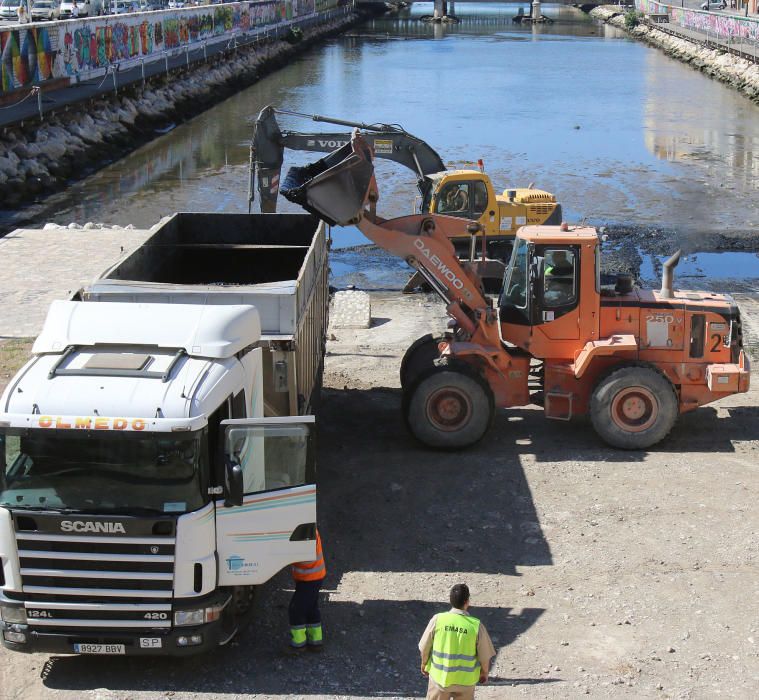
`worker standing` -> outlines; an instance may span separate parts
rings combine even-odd
[[[473,700],[476,683],[487,683],[491,660],[497,654],[485,626],[468,612],[470,595],[467,584],[455,584],[450,591],[451,611],[434,615],[429,622],[419,643],[422,674],[429,678],[426,700]]]
[[[295,590],[289,605],[290,639],[291,649],[300,650],[307,648],[313,651],[320,651],[323,643],[323,635],[319,605],[319,592],[326,574],[326,569],[321,539],[317,529],[316,534],[316,560],[305,562],[299,562],[292,565],[291,571],[295,584]]]

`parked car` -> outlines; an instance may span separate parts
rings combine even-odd
[[[128,13],[132,11],[131,7],[131,3],[128,3],[123,0],[117,0],[110,3],[110,13],[115,15]]]
[[[169,0],[168,5],[169,9],[183,9],[186,5],[186,0]]]
[[[19,20],[18,10],[21,0],[1,0],[0,5],[0,19],[14,21]]]
[[[701,10],[722,10],[726,9],[727,5],[725,0],[708,0],[700,5]]]
[[[78,11],[78,17],[90,17],[102,14],[103,10],[102,0],[76,0]],[[59,17],[62,19],[68,19],[72,18],[73,0],[62,0],[60,6]]]
[[[51,21],[59,18],[60,10],[60,5],[58,0],[36,0],[32,6],[31,15],[32,21]]]

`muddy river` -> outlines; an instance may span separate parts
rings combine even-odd
[[[554,24],[525,28],[511,23],[517,5],[466,3],[455,7],[462,23],[445,27],[423,24],[416,18],[431,11],[431,3],[419,3],[403,15],[374,20],[316,48],[255,85],[31,210],[36,221],[130,223],[141,228],[174,211],[245,211],[247,207],[247,166],[251,119],[265,104],[368,122],[398,123],[434,146],[448,165],[461,167],[482,158],[497,189],[533,183],[558,195],[567,219],[604,226],[643,278],[655,278],[662,257],[681,245],[689,255],[682,268],[696,278],[759,277],[759,107],[732,90],[590,18],[574,8],[544,7]],[[398,215],[412,211],[416,192],[412,173],[385,162],[378,164],[382,214]],[[335,256],[335,280],[392,286],[393,272],[403,265],[374,261],[353,250]],[[335,230],[335,245],[345,247],[365,242],[357,231]],[[282,116],[282,127],[308,131],[329,127]],[[285,165],[307,163],[308,154],[289,154]],[[366,265],[377,268],[368,278],[360,272]],[[280,197],[283,211],[294,207]]]

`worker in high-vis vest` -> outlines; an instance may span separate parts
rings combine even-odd
[[[421,673],[429,679],[426,700],[472,700],[477,683],[487,683],[491,660],[497,655],[490,637],[482,622],[468,613],[470,594],[466,584],[455,584],[450,591],[451,611],[432,616],[419,643],[421,658]]]
[[[292,565],[291,571],[295,584],[295,590],[289,605],[290,639],[290,647],[296,650],[309,649],[313,651],[320,651],[323,643],[323,635],[319,605],[319,592],[326,574],[326,568],[320,535],[317,529],[316,534],[316,557],[313,561],[299,562]]]

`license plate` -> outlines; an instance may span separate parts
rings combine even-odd
[[[83,654],[125,654],[125,644],[96,644],[82,643],[73,645],[75,652]]]
[[[140,648],[162,648],[162,638],[139,638]]]

